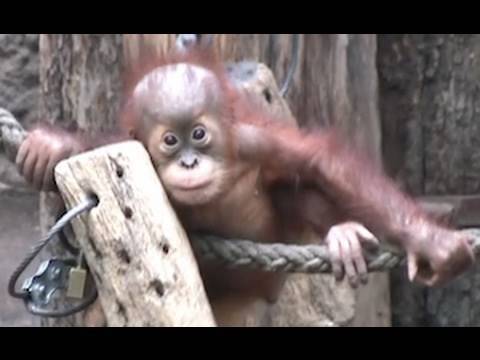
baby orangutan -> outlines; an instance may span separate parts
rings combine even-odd
[[[367,269],[362,252],[362,245],[375,245],[379,242],[373,234],[391,239],[408,252],[409,277],[428,285],[442,284],[463,272],[474,260],[466,237],[462,233],[442,227],[427,217],[414,201],[404,194],[376,167],[333,130],[320,130],[314,133],[305,133],[296,127],[273,119],[230,82],[222,63],[209,51],[203,50],[179,54],[142,63],[132,71],[126,86],[125,106],[121,113],[118,129],[125,135],[113,139],[93,139],[89,136],[47,127],[39,127],[31,132],[19,150],[17,162],[20,173],[39,190],[56,190],[53,173],[54,167],[60,160],[100,145],[133,137],[144,144],[150,155],[155,168],[184,227],[190,233],[205,233],[227,238],[241,238],[264,242],[298,243],[306,233],[314,233],[317,241],[325,240],[330,252],[334,275],[340,281],[346,274],[352,287],[366,281]],[[203,263],[199,258],[202,278],[218,325],[242,325],[251,313],[276,300],[284,281],[284,275],[247,270],[227,270],[216,265]]]

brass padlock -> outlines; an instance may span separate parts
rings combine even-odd
[[[69,274],[69,278],[67,292],[66,296],[70,298],[78,299],[82,299],[84,296],[87,274],[86,270],[81,268],[71,268]]]
[[[83,299],[86,285],[87,275],[87,270],[83,266],[83,253],[81,252],[78,260],[77,267],[70,269],[69,274],[68,284],[66,296],[70,298],[77,299]]]

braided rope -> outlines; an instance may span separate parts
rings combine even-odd
[[[330,260],[326,245],[304,245],[266,244],[256,243],[248,240],[224,239],[212,236],[199,236],[191,235],[192,245],[202,259],[219,263],[229,268],[248,268],[271,272],[310,273],[331,273]],[[369,252],[365,251],[365,255],[369,272],[388,271],[405,263],[405,254],[391,250],[379,248],[377,252]],[[480,255],[480,229],[463,230],[472,238],[471,246],[476,256]]]
[[[10,112],[0,107],[0,149],[4,151],[9,159],[13,161],[19,148],[27,133],[24,129]]]
[[[320,245],[263,244],[247,240],[222,239],[214,236],[203,236],[191,235],[192,245],[204,260],[218,262],[229,268],[249,268],[272,272],[323,273],[331,273],[331,267],[327,247]],[[10,112],[0,108],[0,151],[3,147],[10,159],[14,159],[17,150],[27,133]],[[376,253],[366,253],[367,265],[370,272],[387,271],[404,263],[404,254],[380,248]],[[465,230],[473,239],[471,245],[476,256],[480,255],[480,229]]]

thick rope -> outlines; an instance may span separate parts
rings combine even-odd
[[[211,236],[193,236],[191,238],[193,246],[204,260],[216,262],[230,268],[248,268],[271,272],[310,273],[332,273],[327,246],[317,245],[262,244],[246,240],[224,239]],[[405,262],[405,254],[391,250],[379,248],[376,252],[365,252],[369,272],[389,271]],[[471,247],[477,258],[480,254],[480,229],[463,230],[472,238]]]
[[[26,132],[22,126],[18,122],[10,112],[0,107],[0,149],[4,151],[9,159],[13,161],[20,146],[26,135]]]
[[[201,257],[207,261],[214,261],[224,265],[229,268],[245,268],[256,269],[271,272],[322,273],[331,273],[331,267],[328,252],[326,246],[318,245],[263,244],[245,240],[223,239],[211,236],[201,236],[191,235],[192,245]],[[27,134],[10,112],[0,108],[0,149],[5,149],[10,159],[14,159],[18,148]],[[387,271],[402,264],[405,259],[402,253],[384,249],[380,249],[375,253],[365,253],[369,272]],[[472,248],[476,256],[480,255],[480,229],[464,230],[472,236]]]

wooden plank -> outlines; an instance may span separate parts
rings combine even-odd
[[[186,235],[170,205],[147,152],[141,144],[133,141],[101,148],[72,158],[59,164],[56,169],[56,179],[68,208],[79,203],[92,193],[99,198],[99,205],[73,223],[75,234],[82,248],[99,290],[99,297],[109,326],[215,326],[214,320],[191,248]]]

